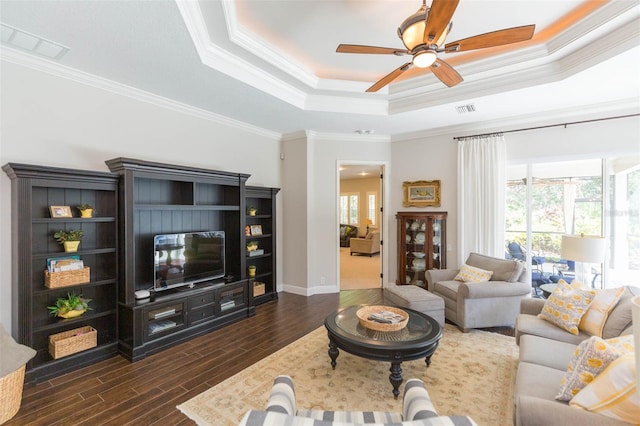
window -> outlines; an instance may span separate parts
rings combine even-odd
[[[340,199],[340,223],[353,225],[357,226],[359,222],[358,219],[359,215],[358,214],[359,209],[358,205],[359,201],[359,195],[356,193],[348,193],[346,194],[341,194]]]
[[[536,258],[531,270],[541,273],[543,280],[550,277],[552,282],[566,259],[561,259],[561,240],[563,234],[605,235],[609,248],[602,270],[602,265],[591,264],[591,285],[595,287],[615,287],[638,281],[640,275],[640,162],[637,157],[624,157],[604,160],[582,160],[509,166],[506,205],[506,244],[516,242],[531,251],[530,256]]]
[[[377,194],[373,192],[367,192],[367,219],[371,220],[371,225],[377,226]]]

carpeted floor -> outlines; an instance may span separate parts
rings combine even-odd
[[[205,392],[178,406],[181,411],[201,425],[236,425],[249,408],[261,409],[265,407],[273,379],[280,374],[287,374],[293,377],[296,388],[296,399],[299,407],[337,410],[401,411],[402,398],[394,400],[391,392],[392,388],[388,380],[390,364],[368,360],[340,351],[335,371],[331,369],[327,348],[328,340],[323,326]],[[404,379],[415,377],[424,380],[436,408],[441,415],[458,414],[470,415],[480,425],[511,425],[513,417],[513,404],[512,399],[517,363],[518,350],[513,337],[482,331],[461,332],[454,326],[446,324],[443,337],[428,369],[423,360],[404,362],[402,366]]]
[[[355,254],[351,256],[349,247],[340,247],[340,286],[341,290],[351,290],[377,288],[381,288],[380,269],[381,257],[379,253],[372,256],[361,255]]]

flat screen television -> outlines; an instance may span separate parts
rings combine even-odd
[[[163,234],[154,236],[154,268],[155,272],[154,285],[154,290],[157,291],[189,285],[222,277],[225,275],[225,236],[224,231],[208,231],[206,232],[194,232],[171,234]]]

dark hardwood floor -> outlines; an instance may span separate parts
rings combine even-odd
[[[279,300],[256,307],[256,315],[136,362],[131,363],[119,356],[24,389],[21,410],[5,425],[129,425],[195,425],[175,407],[321,326],[329,313],[337,308],[357,304],[375,304],[384,303],[381,289],[344,291],[338,294],[317,295],[306,297],[281,292]]]

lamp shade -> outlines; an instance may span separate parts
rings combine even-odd
[[[581,262],[590,263],[602,263],[605,255],[605,239],[597,236],[573,235],[562,235],[561,252],[561,256],[565,259]]]

